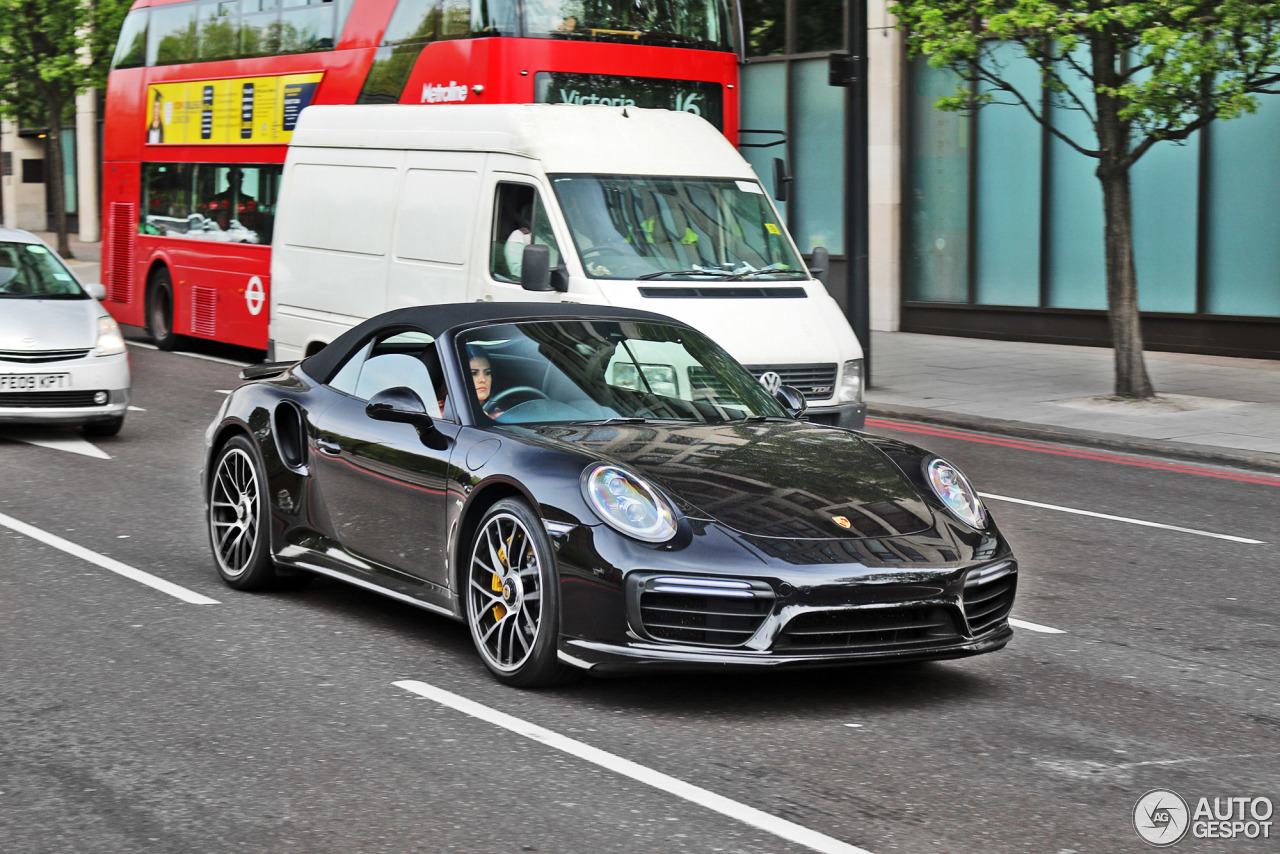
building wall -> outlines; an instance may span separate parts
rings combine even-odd
[[[1042,127],[1020,107],[990,104],[971,118],[934,109],[935,99],[954,90],[954,78],[917,60],[910,63],[905,100],[909,131],[904,168],[909,200],[904,237],[903,327],[913,331],[1108,345],[1102,197],[1094,159],[1078,153]],[[1274,143],[1280,128],[1280,98],[1260,97],[1258,113],[1211,126],[1182,144],[1158,143],[1132,170],[1135,252],[1145,338],[1149,348],[1280,358],[1280,151]],[[1036,66],[1008,48],[1007,76],[1029,99],[1040,99]],[[1097,147],[1090,127],[1078,111],[1051,112],[1052,125],[1088,147]]]
[[[6,226],[31,230],[44,231],[46,223],[46,183],[25,183],[23,161],[44,161],[44,148],[42,140],[18,136],[16,123],[3,119],[0,123],[0,151],[10,155],[11,171],[0,178],[3,182],[3,222]]]

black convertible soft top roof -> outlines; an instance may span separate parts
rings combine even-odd
[[[568,303],[472,302],[407,307],[390,311],[373,317],[348,330],[317,353],[303,360],[300,366],[311,377],[325,383],[349,353],[357,349],[379,330],[390,327],[415,327],[438,339],[448,329],[475,323],[590,318],[626,319],[680,323],[665,315],[641,310],[604,306]]]

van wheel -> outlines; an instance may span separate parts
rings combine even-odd
[[[147,329],[158,349],[165,351],[175,350],[178,343],[178,337],[174,332],[174,302],[171,276],[167,268],[161,267],[154,273],[148,286],[146,315]]]

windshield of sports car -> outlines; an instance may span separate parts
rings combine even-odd
[[[807,279],[808,275],[758,181],[750,180],[636,176],[561,174],[550,177],[586,274],[592,278],[667,281],[770,281]]]
[[[789,418],[781,406],[748,371],[709,338],[687,327],[657,322],[602,320],[558,320],[492,325],[468,331],[455,339],[476,424],[640,423],[645,421],[720,423],[748,419]]]
[[[0,299],[11,298],[46,299],[88,299],[89,297],[57,257],[43,245],[18,242],[0,242]]]

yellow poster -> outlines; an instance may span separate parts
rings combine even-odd
[[[281,144],[289,142],[300,111],[310,104],[324,72],[154,84],[148,90],[147,142],[154,144]]]

